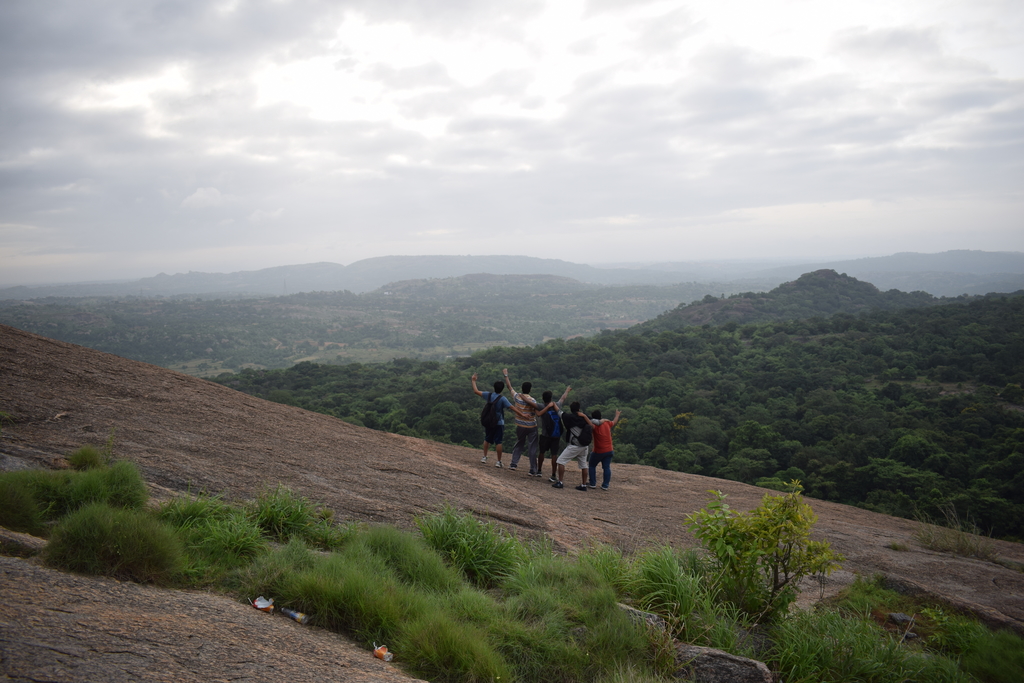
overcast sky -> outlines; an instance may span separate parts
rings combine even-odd
[[[342,263],[391,254],[524,254],[586,263],[751,258],[814,259],[967,249],[1024,251],[1024,3],[1019,0],[733,0],[685,1],[404,0],[304,1],[3,0],[0,17],[0,284],[131,278],[190,270],[224,272],[321,261]]]

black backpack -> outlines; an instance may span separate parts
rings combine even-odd
[[[591,444],[593,435],[593,429],[589,423],[584,422],[581,428],[581,432],[577,438],[578,445],[583,446],[588,446]]]
[[[493,395],[491,400],[486,403],[480,414],[480,422],[483,427],[488,428],[493,428],[498,426],[498,410],[495,405],[497,400],[501,398],[500,395]]]
[[[566,421],[566,426],[569,431],[568,439],[570,444],[581,446],[588,446],[592,443],[593,431],[591,425],[582,418],[572,414],[572,422]],[[571,416],[567,412],[566,417]]]

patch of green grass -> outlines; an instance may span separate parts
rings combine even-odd
[[[446,506],[439,514],[418,518],[416,523],[427,543],[480,587],[488,588],[497,586],[511,574],[528,552],[522,543],[502,531],[493,523],[481,523],[470,515],[460,513],[451,506]]]
[[[250,506],[249,513],[253,521],[272,539],[283,542],[293,537],[303,537],[307,530],[316,524],[316,506],[307,499],[297,495],[287,487],[279,485],[275,489],[263,491]]]
[[[72,468],[79,471],[106,467],[110,462],[109,454],[105,451],[90,445],[85,445],[76,450],[68,456],[68,461]]]
[[[974,641],[961,660],[962,669],[983,683],[1012,683],[1024,680],[1024,639],[1006,630],[994,633],[988,632]]]
[[[44,553],[44,561],[51,566],[81,573],[103,575],[146,583],[168,584],[182,568],[183,550],[180,541],[172,529],[144,510],[134,510],[112,507],[104,503],[93,503],[82,508],[64,518],[56,525]]]
[[[767,663],[779,672],[780,679],[792,683],[810,682],[849,683],[903,683],[910,680],[940,683],[969,683],[969,678],[960,671],[954,661],[941,657],[930,657],[907,650],[868,619],[844,616],[833,609],[811,612],[798,612],[775,624],[771,631],[774,647]]]
[[[691,643],[728,649],[739,646],[735,626],[742,621],[738,611],[720,600],[705,560],[693,550],[679,551],[667,546],[646,549],[632,559],[628,576],[625,580],[626,591],[635,599],[637,607],[655,613],[665,618],[672,635]]]
[[[15,531],[40,536],[45,535],[44,517],[32,488],[26,485],[24,478],[6,477],[0,477],[0,526]]]
[[[441,593],[451,593],[461,588],[461,578],[457,571],[445,564],[437,552],[428,546],[422,538],[389,526],[374,526],[365,529],[354,542],[364,545],[369,551],[383,560],[400,581],[409,585],[413,585],[425,590]]]
[[[98,502],[117,507],[138,509],[149,499],[145,483],[134,464],[123,461],[109,466],[84,471],[22,470],[0,474],[0,481],[7,492],[0,507],[0,513],[13,524],[20,524],[26,529],[35,529],[33,533],[45,535],[47,531],[46,523],[54,521],[87,505]]]
[[[211,495],[201,492],[195,495],[189,494],[167,501],[156,511],[159,518],[176,528],[185,545],[188,557],[187,567],[183,570],[188,582],[194,585],[212,585],[222,580],[226,573],[245,565],[268,547],[263,531],[246,513],[244,509],[227,504],[220,495]]]

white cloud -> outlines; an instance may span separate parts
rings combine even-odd
[[[186,197],[181,203],[182,207],[197,209],[222,206],[227,202],[228,197],[220,192],[216,187],[202,187],[196,189],[193,193]]]
[[[253,223],[260,223],[274,221],[281,217],[284,212],[284,208],[279,208],[270,212],[262,209],[258,209],[252,212],[249,217],[248,220]]]

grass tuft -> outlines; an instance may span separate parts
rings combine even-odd
[[[68,461],[72,468],[79,471],[102,468],[108,466],[110,463],[109,453],[94,446],[88,445],[84,445],[72,453],[68,457]]]
[[[262,492],[251,506],[249,511],[251,519],[269,536],[276,541],[285,542],[294,537],[303,538],[309,528],[314,526],[317,520],[316,507],[309,500],[297,495],[288,488],[278,485],[275,489]]]
[[[25,484],[26,481],[4,476],[0,481],[0,526],[15,531],[40,536],[45,535],[46,531],[43,514],[37,501],[33,489]]]
[[[61,520],[54,529],[44,553],[44,561],[54,567],[89,574],[103,575],[146,583],[169,584],[183,565],[183,552],[181,543],[172,529],[145,511],[113,508],[103,503],[94,503],[84,507]]]
[[[451,506],[445,506],[439,514],[418,518],[416,523],[427,543],[479,587],[490,588],[498,586],[512,573],[528,552],[521,542],[502,531],[493,523],[481,523],[470,515],[460,513]]]
[[[961,519],[952,503],[941,506],[945,524],[941,525],[934,524],[927,516],[922,515],[918,518],[920,523],[914,535],[916,540],[923,546],[929,549],[942,552],[949,552],[968,557],[976,557],[983,560],[996,561],[998,557],[992,539],[983,535],[975,523],[968,518]]]

